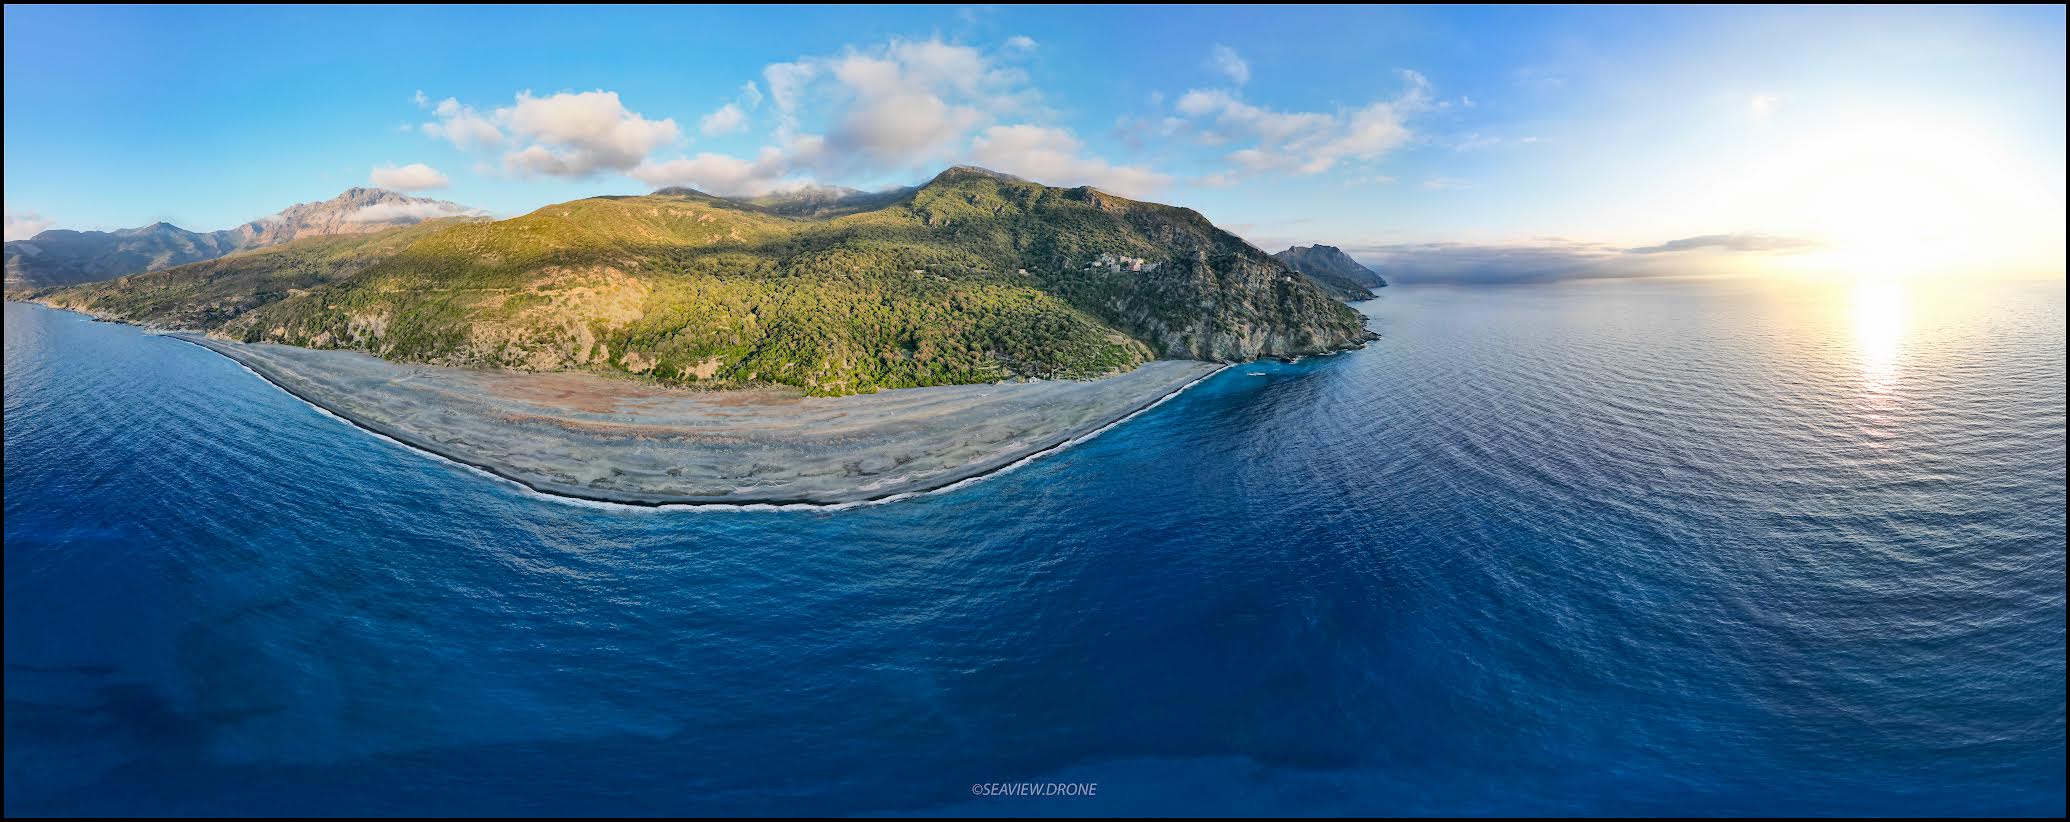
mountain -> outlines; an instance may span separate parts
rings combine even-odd
[[[1326,290],[1344,299],[1361,300],[1373,298],[1372,289],[1387,287],[1388,283],[1381,276],[1361,265],[1336,247],[1323,245],[1305,247],[1294,246],[1272,256],[1314,280]]]
[[[898,201],[913,189],[904,188],[878,192],[870,192],[839,186],[821,186],[809,185],[802,187],[752,198],[745,201],[785,216],[804,217],[833,217],[877,208]]]
[[[174,268],[34,293],[36,299],[53,305],[81,310],[106,319],[144,323],[163,328],[218,329],[260,307],[324,285],[344,281],[396,255],[401,249],[429,235],[459,224],[486,218],[453,217],[366,233],[317,236]]]
[[[192,232],[164,222],[140,228],[107,232],[54,229],[42,232],[30,239],[5,243],[5,288],[10,292],[103,280],[139,272],[154,271],[315,236],[367,233],[439,217],[481,213],[476,210],[445,201],[409,196],[381,189],[353,188],[330,200],[296,205],[280,212],[231,229],[205,233]]]
[[[824,395],[1024,377],[1085,377],[1125,371],[1154,356],[1226,361],[1333,350],[1369,339],[1361,316],[1266,253],[1215,227],[1193,210],[1125,199],[1090,188],[1053,188],[979,169],[954,168],[875,207],[835,216],[789,216],[772,207],[675,188],[644,196],[597,197],[553,205],[516,218],[391,229],[347,242],[319,237],[206,263],[38,294],[44,302],[131,322],[206,329],[235,339],[361,349],[395,360],[454,365],[628,373],[668,383],[725,386],[777,383]]]
[[[482,215],[480,210],[447,201],[405,195],[384,189],[355,187],[329,200],[295,205],[275,214],[229,230],[244,239],[240,249],[260,248],[315,236],[366,233],[446,217]]]
[[[238,250],[237,238],[228,232],[196,233],[162,222],[148,226],[111,232],[52,229],[41,232],[31,239],[5,242],[5,289],[9,292],[40,287],[94,281],[138,271],[150,271],[220,257]]]

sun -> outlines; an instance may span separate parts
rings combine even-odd
[[[1743,212],[1780,233],[1809,237],[1820,249],[1788,261],[1790,266],[1842,278],[1914,279],[2044,263],[2060,252],[2060,200],[2051,205],[2034,175],[2013,167],[1992,135],[1955,117],[1878,114],[1855,117],[1808,131],[1806,136],[1765,155],[1734,187]]]

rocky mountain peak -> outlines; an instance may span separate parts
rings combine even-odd
[[[1030,181],[1013,175],[973,165],[956,165],[948,168],[938,174],[930,181],[929,185],[953,182],[963,179],[978,178],[987,178],[1016,183],[1029,183]]]
[[[1365,299],[1371,297],[1371,289],[1387,287],[1385,279],[1356,261],[1337,247],[1317,244],[1308,247],[1294,246],[1272,256],[1331,291],[1349,299]]]

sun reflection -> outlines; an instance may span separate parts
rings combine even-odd
[[[1854,334],[1862,381],[1862,393],[1857,402],[1863,432],[1874,447],[1882,448],[1884,442],[1895,437],[1897,399],[1895,392],[1900,380],[1903,349],[1909,321],[1909,304],[1905,285],[1898,280],[1880,279],[1857,282],[1851,297]]]
[[[1895,387],[1899,377],[1899,366],[1908,318],[1907,294],[1903,283],[1891,280],[1863,280],[1855,286],[1851,299],[1856,343],[1865,386],[1871,393],[1886,394]]]

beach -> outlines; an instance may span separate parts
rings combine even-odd
[[[841,397],[811,397],[781,387],[703,392],[593,374],[496,371],[395,363],[361,352],[233,342],[187,333],[171,336],[226,356],[284,390],[365,430],[552,495],[632,505],[837,505],[884,500],[939,489],[1066,447],[1182,390],[1225,366],[1190,360],[1156,360],[1124,374],[1092,381],[1041,381],[926,387]]]

